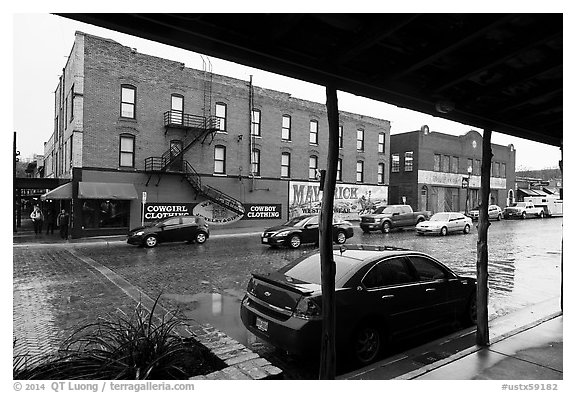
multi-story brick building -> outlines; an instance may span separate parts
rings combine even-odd
[[[111,40],[77,32],[72,50],[55,93],[54,133],[45,146],[46,176],[71,179],[69,183],[46,194],[45,200],[58,200],[73,213],[72,236],[77,237],[108,233],[121,233],[146,221],[172,214],[186,213],[203,215],[213,225],[274,225],[299,212],[317,211],[320,199],[316,174],[326,165],[328,129],[325,105],[294,98],[289,94],[252,86],[251,81],[244,81],[185,67],[183,63],[143,54]],[[352,218],[371,205],[388,202],[390,121],[340,111],[340,151],[335,211],[347,218]]]
[[[436,132],[430,132],[427,126],[423,126],[422,130],[391,135],[391,168],[389,195],[390,203],[408,203],[415,209],[435,212],[444,211],[466,211],[466,200],[468,196],[468,208],[478,206],[481,175],[482,145],[482,135],[476,131],[470,131],[460,137]],[[490,185],[491,189],[489,201],[502,207],[509,205],[514,200],[515,162],[516,152],[513,145],[503,146],[492,144],[493,157],[492,161]]]

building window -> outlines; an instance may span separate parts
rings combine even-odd
[[[132,135],[120,135],[120,148],[119,167],[134,167],[135,157],[135,137]]]
[[[500,171],[501,177],[506,178],[506,165],[507,164],[503,163],[501,165],[501,173]]]
[[[492,176],[495,177],[499,177],[500,171],[500,163],[496,162],[494,162],[492,166]]]
[[[318,157],[313,155],[309,157],[309,179],[316,179],[317,172],[318,166]]]
[[[289,141],[291,140],[291,117],[288,115],[283,115],[282,120],[282,140]]]
[[[121,117],[135,119],[135,115],[136,89],[134,86],[126,85],[121,85]]]
[[[318,121],[316,120],[311,120],[310,123],[310,135],[309,140],[310,144],[318,144]]]
[[[261,111],[257,109],[253,109],[255,110],[252,110],[251,123],[251,135],[260,137],[261,135]]]
[[[290,165],[291,157],[290,153],[282,153],[281,160],[281,177],[285,178],[289,178],[290,176]]]
[[[171,99],[170,124],[183,124],[184,100],[184,96],[177,94],[171,94]]]
[[[434,154],[434,171],[439,172],[441,168],[441,155],[437,154]]]
[[[342,181],[342,159],[340,158],[338,158],[337,164],[336,181]]]
[[[384,153],[385,151],[385,133],[379,133],[378,140],[378,153]]]
[[[72,85],[70,92],[70,120],[71,122],[74,118],[74,113],[75,107],[74,109],[75,103],[75,98],[74,89],[74,85]]]
[[[256,149],[255,148],[252,152],[251,165],[251,170],[253,175],[256,176],[260,176],[260,150]]]
[[[391,155],[392,164],[391,167],[391,172],[397,173],[398,171],[399,173],[400,165],[400,161],[399,154],[397,153],[395,153]]]
[[[364,130],[362,129],[358,129],[357,132],[357,150],[362,151],[364,150]]]
[[[222,132],[227,132],[227,105],[223,103],[216,103],[215,110],[215,115],[218,122],[217,129]]]
[[[451,166],[451,172],[454,173],[458,173],[459,163],[459,158],[454,156],[452,157]]]
[[[378,184],[384,184],[385,180],[385,164],[383,163],[379,163],[378,166]]]
[[[214,173],[217,174],[225,174],[226,172],[226,147],[221,145],[216,145],[214,149]]]
[[[411,151],[407,151],[409,152],[405,152],[404,165],[404,171],[407,172],[411,172],[413,169],[413,152]]]
[[[467,174],[470,169],[471,173],[474,173],[473,159],[467,159],[467,163],[466,172]]]
[[[481,160],[475,160],[475,166],[474,164],[473,174],[477,175],[481,175]]]
[[[357,161],[356,166],[356,182],[360,182],[360,183],[364,182],[364,162],[362,161]]]
[[[92,199],[81,199],[82,207],[82,226],[84,229],[91,228],[115,228],[124,227],[128,228],[130,220],[130,209],[131,201],[127,200],[114,200]]]
[[[339,148],[343,148],[343,126],[339,126],[339,132],[338,137],[339,142],[338,144]]]
[[[72,157],[73,151],[73,135],[71,135],[69,141],[69,158],[70,160],[69,165],[71,169],[73,165],[73,155]]]
[[[450,156],[446,155],[445,154],[442,158],[442,172],[447,173],[450,171]]]

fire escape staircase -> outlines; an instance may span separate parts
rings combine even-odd
[[[197,132],[190,132],[182,142],[182,147],[174,145],[160,157],[149,157],[145,159],[145,171],[150,174],[157,173],[161,175],[165,173],[177,173],[182,174],[195,190],[197,194],[202,195],[211,201],[232,211],[239,214],[243,214],[245,210],[241,202],[231,196],[224,193],[210,186],[202,184],[201,178],[189,162],[183,159],[184,153],[193,145],[200,141],[203,145],[209,137],[210,139],[209,144],[213,141],[215,133],[219,128],[219,119],[214,116],[207,117],[185,114],[174,111],[169,111],[164,114],[164,119],[165,127],[183,128]],[[150,181],[150,176],[146,184]]]

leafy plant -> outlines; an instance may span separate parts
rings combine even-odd
[[[104,319],[83,326],[71,335],[57,355],[35,359],[27,364],[21,359],[14,361],[14,379],[130,379],[134,380],[153,379],[184,379],[194,375],[205,374],[222,368],[222,363],[204,347],[189,339],[184,339],[177,334],[176,330],[183,322],[172,313],[166,314],[159,318],[153,316],[158,302],[158,297],[149,313],[140,302],[130,317],[125,315],[114,320]]]

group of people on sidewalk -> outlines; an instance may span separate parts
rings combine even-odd
[[[44,223],[46,223],[46,235],[55,233],[54,232],[55,227],[59,228],[60,232],[60,237],[63,239],[68,239],[69,215],[65,209],[62,209],[60,213],[56,216],[54,210],[50,208],[43,212],[38,205],[34,205],[34,209],[30,215],[34,226],[34,231],[36,235],[42,235]]]

